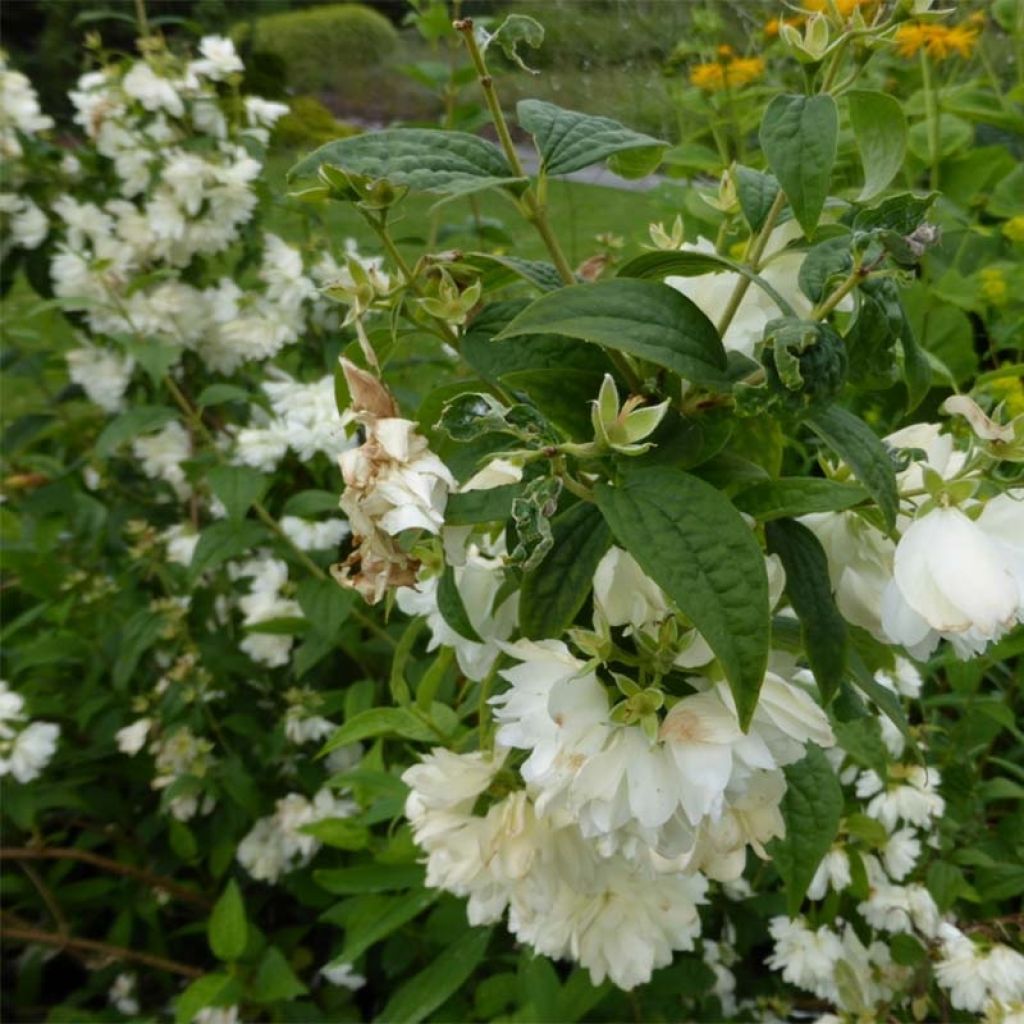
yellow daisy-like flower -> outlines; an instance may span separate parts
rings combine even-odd
[[[758,78],[764,73],[765,65],[761,58],[753,57],[748,58],[728,57],[722,61],[701,63],[691,68],[689,76],[692,85],[709,92],[720,91],[726,88],[737,88]]]
[[[895,38],[897,50],[902,57],[913,58],[922,48],[933,60],[943,60],[955,53],[964,58],[970,57],[978,39],[978,28],[968,23],[952,26],[917,23],[908,23],[898,28]]]
[[[848,18],[859,8],[872,7],[878,0],[835,0],[835,8],[843,18]],[[829,12],[829,0],[804,0],[803,5],[807,10],[818,12]]]

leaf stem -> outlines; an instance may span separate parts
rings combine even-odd
[[[503,151],[516,177],[528,178],[513,141],[483,54],[475,38],[473,21],[469,18],[453,21],[453,26],[462,36],[475,69]],[[544,204],[540,202],[532,187],[528,186],[522,197],[526,212],[526,219],[532,223],[546,246],[562,281],[566,284],[576,284],[575,275],[548,221]]]
[[[759,271],[766,246],[779,216],[786,202],[785,194],[780,187],[775,197],[758,234],[752,238],[746,257],[746,261],[755,273]],[[731,323],[751,283],[748,277],[743,276],[737,283],[717,326],[718,334],[723,337]]]

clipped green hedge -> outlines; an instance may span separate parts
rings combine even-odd
[[[297,150],[314,148],[332,140],[358,133],[358,128],[337,120],[326,106],[314,97],[306,95],[293,97],[289,103],[290,111],[277,122],[273,135],[274,144],[283,148]]]
[[[396,30],[388,19],[368,6],[356,3],[343,3],[302,10],[271,14],[236,26],[231,33],[237,44],[246,49],[271,53],[280,57],[287,65],[289,86],[297,92],[314,92],[333,89],[344,83],[351,68],[373,66],[386,58],[394,48],[398,38]]]

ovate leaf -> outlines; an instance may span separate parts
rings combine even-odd
[[[268,1003],[295,999],[308,991],[307,987],[299,980],[291,966],[280,950],[272,946],[266,950],[259,964],[250,997],[257,1003]]]
[[[821,512],[844,510],[868,499],[868,493],[858,484],[840,482],[822,478],[783,477],[779,479],[760,482],[744,489],[733,498],[733,502],[739,510],[746,513],[763,522]]]
[[[594,571],[611,543],[611,533],[599,510],[587,501],[574,506],[552,521],[553,546],[537,567],[525,576],[520,593],[519,616],[520,629],[527,638],[537,639],[558,636],[571,625],[591,589]]]
[[[327,641],[332,641],[347,618],[356,600],[355,592],[340,586],[332,580],[309,578],[300,583],[296,596],[303,613],[316,632]]]
[[[554,175],[566,174],[592,165],[615,155],[630,154],[631,159],[611,168],[623,176],[635,178],[651,173],[658,165],[668,143],[632,130],[611,119],[567,110],[543,101],[530,99],[517,103],[517,116],[520,126],[533,135],[545,172]]]
[[[216,466],[209,471],[207,478],[214,493],[224,505],[230,519],[235,520],[243,518],[254,503],[262,498],[269,483],[268,478],[254,469],[242,466]]]
[[[813,411],[806,419],[812,430],[838,455],[847,463],[861,483],[878,505],[886,524],[890,529],[894,528],[899,505],[898,489],[891,459],[883,443],[865,422],[843,408],[834,405]]]
[[[857,200],[866,201],[881,193],[901,169],[907,146],[907,123],[901,104],[895,97],[874,90],[853,90],[847,94],[851,122],[863,166],[865,181]]]
[[[786,827],[786,837],[774,839],[767,847],[785,887],[788,914],[796,917],[818,865],[828,851],[837,833],[843,808],[843,796],[840,784],[824,752],[814,744],[809,744],[804,759],[784,769],[787,785],[781,808]]]
[[[449,565],[445,569],[438,583],[437,597],[438,609],[448,626],[465,639],[478,643],[483,642],[471,621],[456,582],[453,567]]]
[[[245,554],[266,540],[268,535],[266,528],[258,523],[250,521],[225,521],[212,524],[203,530],[195,547],[189,569],[189,576],[195,581],[203,571],[214,568],[229,559]]]
[[[421,718],[408,708],[380,707],[368,709],[354,716],[335,731],[325,744],[321,752],[325,754],[338,747],[374,737],[392,735],[422,742],[435,741],[439,738],[437,733]]]
[[[674,289],[659,282],[631,279],[614,279],[593,284],[570,286],[540,297],[520,312],[497,337],[501,339],[546,332],[570,336],[639,357],[674,371],[686,379],[705,386],[727,389],[726,354],[714,326],[697,306]]]
[[[248,939],[248,929],[242,897],[236,882],[232,878],[213,908],[207,926],[209,944],[212,951],[219,959],[230,962],[239,959],[245,951]]]
[[[760,142],[768,163],[789,201],[796,219],[807,236],[812,235],[822,212],[828,193],[836,152],[838,133],[838,115],[835,101],[830,95],[778,95],[766,109],[760,128]]]
[[[767,523],[766,532],[768,548],[781,558],[786,575],[786,592],[801,623],[803,641],[808,660],[824,702],[829,702],[838,689],[845,673],[847,656],[847,632],[845,623],[833,600],[826,555],[819,541],[809,529],[791,518]]]
[[[721,492],[698,478],[674,469],[658,467],[630,470],[619,486],[598,484],[595,500],[619,543],[632,554],[646,574],[659,584],[696,626],[719,659],[735,699],[741,723],[746,728],[752,716],[766,668],[770,636],[768,586],[763,556],[751,530]]]

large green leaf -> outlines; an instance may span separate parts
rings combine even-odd
[[[767,848],[785,885],[788,914],[796,916],[819,863],[828,851],[837,833],[843,808],[843,796],[840,784],[824,752],[814,744],[809,744],[804,759],[784,769],[787,785],[781,808],[786,827],[786,837],[773,839]]]
[[[289,179],[313,175],[321,165],[340,167],[345,171],[406,186],[414,190],[445,195],[458,195],[493,187],[513,184],[520,181],[498,148],[481,138],[462,132],[402,128],[365,133],[327,143],[295,164],[289,172]]]
[[[847,95],[851,122],[863,166],[865,181],[857,200],[866,201],[881,193],[901,169],[905,155],[907,142],[907,123],[901,104],[896,98],[882,92],[870,90],[852,90]]]
[[[801,623],[804,647],[824,702],[831,701],[844,677],[847,659],[847,628],[833,600],[826,555],[819,541],[809,529],[791,518],[767,523],[766,536],[769,550],[780,556],[786,573],[786,592]]]
[[[537,639],[560,636],[572,623],[591,589],[594,571],[611,543],[611,534],[599,510],[589,502],[582,502],[567,510],[552,521],[553,547],[536,568],[525,576],[520,593],[519,616],[520,629],[526,637]]]
[[[632,130],[611,119],[567,110],[541,100],[527,99],[517,103],[517,116],[520,126],[533,135],[546,172],[553,175],[566,174],[587,167],[613,156],[629,154],[628,158],[612,163],[612,169],[626,178],[639,178],[651,173],[658,165],[668,143]]]
[[[770,637],[768,585],[762,552],[752,532],[722,492],[696,477],[675,469],[657,467],[628,470],[621,485],[598,484],[596,502],[616,537],[652,579],[659,584],[700,631],[720,661],[735,698],[742,726],[746,728],[755,709],[767,662]]]
[[[312,872],[315,883],[334,895],[351,895],[363,893],[398,891],[423,886],[424,869],[418,864],[386,864],[371,863],[342,868],[322,869]]]
[[[262,498],[269,484],[268,477],[249,467],[224,465],[214,467],[207,473],[207,478],[214,493],[224,505],[230,519],[235,520],[243,518],[254,503]]]
[[[631,279],[614,279],[593,284],[570,286],[540,297],[523,310],[497,337],[500,339],[547,332],[570,336],[633,355],[675,371],[688,380],[705,386],[727,389],[726,354],[715,327],[698,307],[674,289],[659,282]]]
[[[850,466],[857,478],[878,505],[888,528],[894,528],[899,506],[899,497],[893,465],[884,444],[864,421],[841,407],[833,405],[813,411],[806,420],[817,435]]]
[[[590,370],[538,370],[515,371],[502,375],[499,381],[505,391],[520,400],[529,400],[550,422],[575,440],[585,441],[592,438],[591,406],[600,389],[604,374]]]
[[[226,521],[215,523],[202,530],[194,550],[188,571],[191,579],[195,580],[206,570],[214,568],[227,560],[247,553],[269,537],[268,531],[261,523],[245,520],[240,521]]]
[[[868,499],[868,493],[857,484],[845,483],[821,478],[785,477],[778,479],[756,483],[735,495],[733,501],[738,509],[763,522],[813,513],[844,510]]]
[[[347,618],[357,599],[353,590],[342,587],[332,580],[308,578],[299,585],[296,596],[303,613],[315,631],[328,641],[332,641]]]
[[[220,959],[226,961],[234,961],[239,959],[245,951],[248,939],[248,928],[241,893],[235,881],[230,879],[222,895],[212,909],[207,925],[208,940],[212,952]]]
[[[838,114],[834,99],[828,95],[791,95],[776,96],[766,109],[760,128],[760,142],[768,163],[784,192],[805,235],[810,236],[817,225],[827,197],[836,153],[838,133]]]
[[[426,968],[405,982],[394,992],[378,1018],[396,1024],[416,1024],[428,1017],[467,981],[484,958],[492,930],[475,928],[466,932],[449,946]]]
[[[418,915],[437,899],[439,893],[435,890],[418,889],[389,901],[382,912],[360,922],[358,926],[347,929],[344,947],[340,955],[331,962],[331,967],[343,963],[352,963],[355,959],[372,946]]]
[[[341,746],[379,736],[393,735],[421,742],[435,741],[439,738],[437,732],[424,720],[408,707],[378,707],[364,710],[340,726],[326,742],[321,752],[325,754]]]

